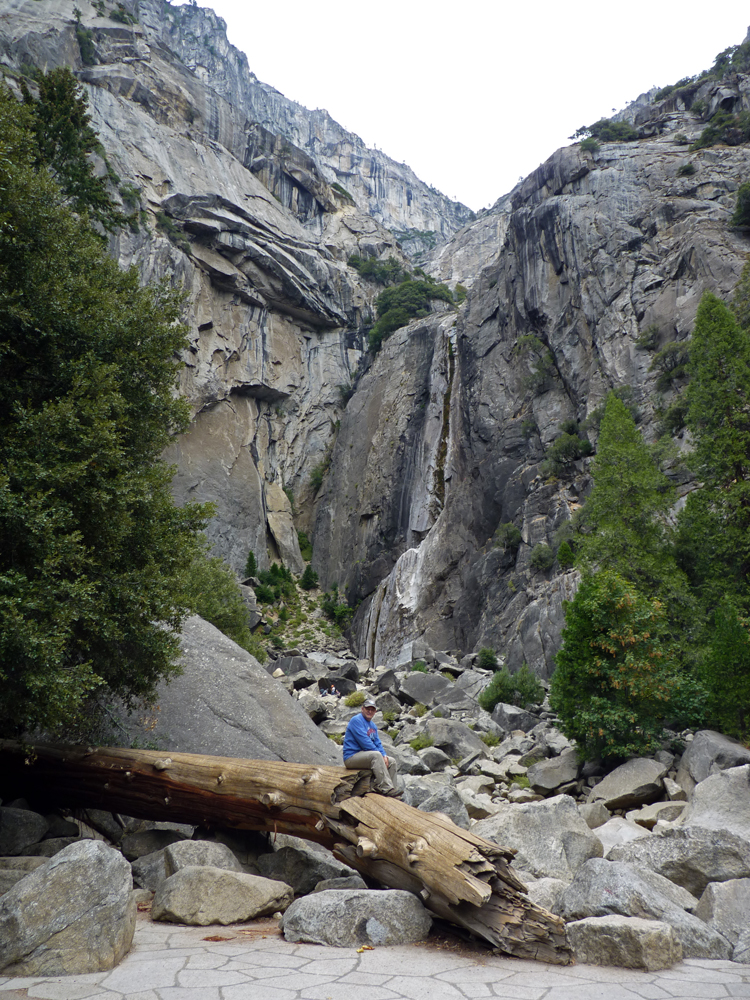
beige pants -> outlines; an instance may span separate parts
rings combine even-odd
[[[393,757],[389,757],[389,763],[386,770],[385,759],[378,751],[361,751],[350,756],[344,763],[345,768],[354,770],[369,769],[373,771],[375,791],[385,792],[397,786],[397,763]]]

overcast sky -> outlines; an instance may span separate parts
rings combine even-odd
[[[343,126],[396,160],[407,162],[421,179],[475,210],[488,206],[563,144],[577,128],[612,114],[655,85],[663,86],[710,67],[717,52],[743,41],[750,21],[750,6],[737,0],[715,2],[638,0],[613,5],[591,0],[537,0],[529,4],[499,0],[468,0],[450,5],[420,0],[379,0],[373,2],[290,0],[277,4],[232,0],[197,0],[201,6],[211,7],[227,21],[229,41],[245,52],[255,76],[308,108],[324,108]]]

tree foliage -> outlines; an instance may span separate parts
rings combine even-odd
[[[158,459],[173,433],[186,427],[187,409],[174,397],[176,354],[185,343],[177,297],[165,288],[141,288],[135,271],[120,271],[89,226],[60,203],[65,199],[39,160],[31,107],[20,105],[4,87],[0,92],[0,346],[0,674],[3,691],[0,727],[5,733],[64,724],[78,713],[89,691],[103,686],[129,700],[152,696],[157,680],[175,673],[179,626],[188,610],[182,580],[209,510],[198,506],[175,507],[170,494],[171,469]]]
[[[662,603],[641,594],[634,585],[609,569],[585,576],[573,601],[567,605],[562,647],[558,653],[550,690],[550,706],[559,715],[562,729],[569,738],[576,740],[581,755],[586,758],[644,755],[657,750],[665,719],[688,684],[677,671],[675,646],[666,638],[666,619]]]
[[[478,703],[485,711],[492,712],[496,705],[500,703],[517,705],[521,707],[540,704],[544,700],[545,692],[543,687],[537,677],[532,673],[527,664],[523,663],[521,667],[516,673],[511,675],[505,666],[496,671],[488,686],[481,692],[478,698]]]
[[[453,304],[453,295],[448,287],[427,277],[423,280],[406,279],[399,284],[385,289],[376,299],[376,310],[378,318],[369,335],[370,348],[374,353],[379,350],[383,340],[396,330],[407,324],[413,319],[429,315],[432,300],[441,300]]]
[[[93,152],[104,156],[104,152],[96,132],[92,127],[86,99],[73,75],[66,66],[51,70],[48,74],[38,73],[35,79],[38,90],[38,99],[33,98],[24,80],[22,86],[25,106],[31,111],[30,125],[35,142],[34,166],[48,169],[64,194],[72,210],[79,214],[86,215],[109,231],[125,223],[126,218],[118,209],[107,191],[108,177],[95,175],[90,157]]]

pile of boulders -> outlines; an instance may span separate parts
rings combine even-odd
[[[323,732],[338,740],[359,707],[330,692],[330,676],[338,673],[347,680],[346,693],[360,692],[375,698],[379,711],[376,719],[386,751],[397,759],[404,786],[404,801],[419,809],[444,812],[458,825],[518,851],[514,864],[534,901],[567,919],[572,948],[581,961],[652,968],[668,966],[681,957],[750,960],[750,751],[735,740],[710,731],[676,733],[653,758],[633,759],[606,774],[603,765],[580,762],[575,748],[557,727],[547,699],[539,706],[498,705],[488,714],[476,701],[494,673],[480,668],[475,654],[459,657],[414,642],[405,647],[395,664],[371,668],[366,661],[337,661],[335,657],[297,657],[278,660],[273,669]]]
[[[667,967],[683,957],[750,960],[750,749],[714,731],[676,734],[653,758],[633,759],[612,770],[579,761],[575,749],[557,727],[549,705],[498,705],[488,714],[476,700],[493,676],[471,655],[458,657],[412,642],[393,665],[373,667],[351,656],[289,649],[268,667],[327,737],[338,743],[365,695],[374,697],[379,709],[376,719],[386,750],[398,760],[405,802],[420,810],[441,812],[461,827],[517,851],[513,865],[534,901],[566,919],[571,946],[578,961],[652,969]],[[420,901],[406,892],[375,890],[323,848],[287,836],[204,830],[178,824],[149,823],[94,810],[67,817],[31,809],[26,801],[0,804],[0,970],[6,976],[98,971],[113,966],[131,946],[136,905],[149,910],[153,919],[198,925],[227,924],[276,913],[288,938],[346,947],[422,940],[432,920]]]

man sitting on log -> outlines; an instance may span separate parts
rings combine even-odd
[[[402,793],[397,787],[397,762],[387,756],[378,735],[378,731],[373,719],[376,712],[376,702],[371,698],[367,698],[363,703],[360,714],[353,717],[347,727],[343,744],[344,766],[349,770],[372,769],[374,790],[380,794],[391,797],[401,797]]]

